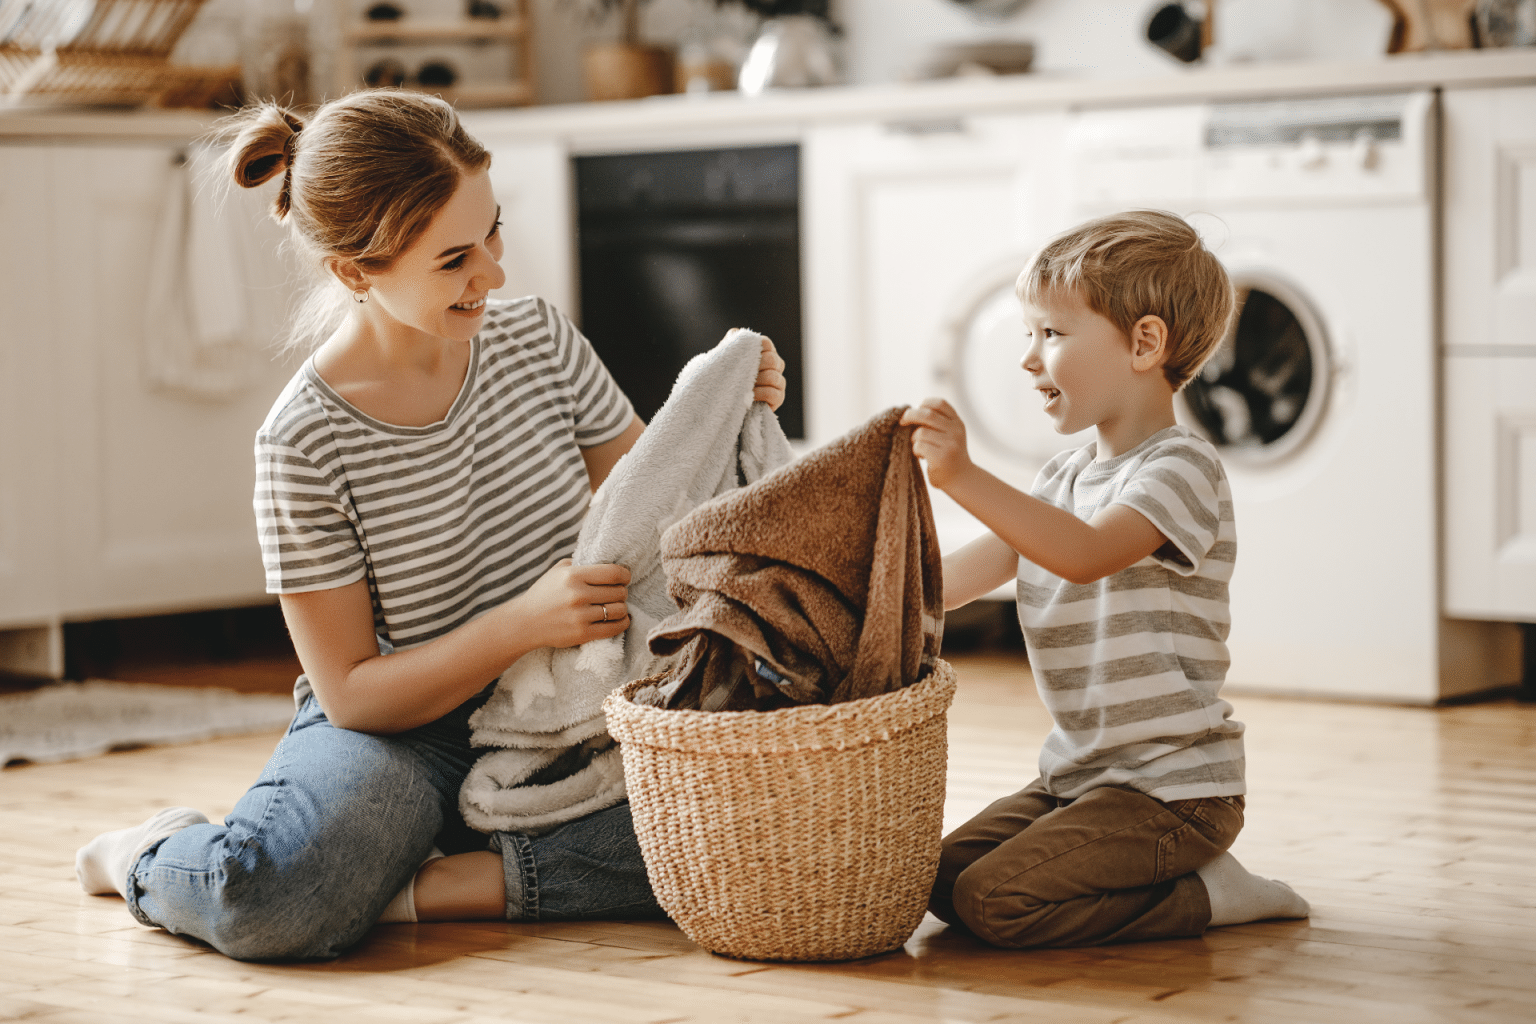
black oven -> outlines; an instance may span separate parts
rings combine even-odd
[[[788,437],[804,438],[798,145],[775,146],[584,156],[575,158],[581,327],[634,404],[639,415],[648,421],[664,402],[679,371],[691,356],[712,348],[733,327],[747,327],[769,336],[787,364],[788,393],[778,415]]]

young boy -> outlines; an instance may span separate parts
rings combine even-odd
[[[1233,290],[1222,267],[1186,222],[1170,214],[1142,210],[1093,220],[1049,242],[1022,272],[1016,287],[1030,341],[1022,362],[1058,433],[1096,428],[1096,441],[1050,460],[1026,496],[970,461],[962,420],[946,402],[932,398],[904,414],[931,481],[979,518],[992,532],[944,559],[945,608],[961,607],[1017,576],[1017,605],[1039,694],[1056,723],[1040,754],[1040,779],[996,802],[946,838],[929,909],[940,918],[1004,947],[1069,946],[1200,935],[1207,926],[1308,915],[1308,904],[1285,884],[1251,875],[1227,852],[1244,822],[1243,728],[1217,694],[1227,670],[1228,588],[1236,547],[1230,490],[1214,447],[1175,422],[1173,397],[1218,347],[1233,311]]]

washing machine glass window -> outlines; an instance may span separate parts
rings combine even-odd
[[[1043,410],[1043,401],[1020,365],[1028,343],[1014,287],[1014,278],[1011,274],[991,278],[956,321],[949,370],[941,366],[941,376],[951,374],[956,407],[974,438],[997,453],[1036,468],[1067,448],[1079,447],[1093,438],[1091,429],[1071,436],[1057,433]],[[1023,266],[1022,260],[1009,266]]]
[[[1183,403],[1194,424],[1229,458],[1242,463],[1265,463],[1281,459],[1304,447],[1314,431],[1327,403],[1331,370],[1328,346],[1319,320],[1299,293],[1281,278],[1261,272],[1240,272],[1232,275],[1240,306],[1232,328],[1214,356],[1182,392]]]

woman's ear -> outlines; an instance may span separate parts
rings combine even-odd
[[[1149,314],[1139,319],[1132,327],[1130,333],[1132,364],[1134,371],[1143,372],[1160,369],[1168,359],[1168,330],[1162,318]]]
[[[349,291],[355,291],[361,289],[367,289],[369,285],[366,274],[352,261],[338,258],[330,258],[325,261],[325,268]]]

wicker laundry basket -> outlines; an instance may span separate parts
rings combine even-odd
[[[631,702],[632,693],[652,681],[634,681],[609,696],[604,705],[610,733],[619,743],[638,839],[659,904],[695,942],[716,953],[753,960],[844,960],[886,952],[903,944],[921,921],[936,871],[941,837],[947,754],[946,713],[955,691],[954,670],[941,660],[927,678],[903,690],[862,700],[765,712],[710,712],[660,709]]]

